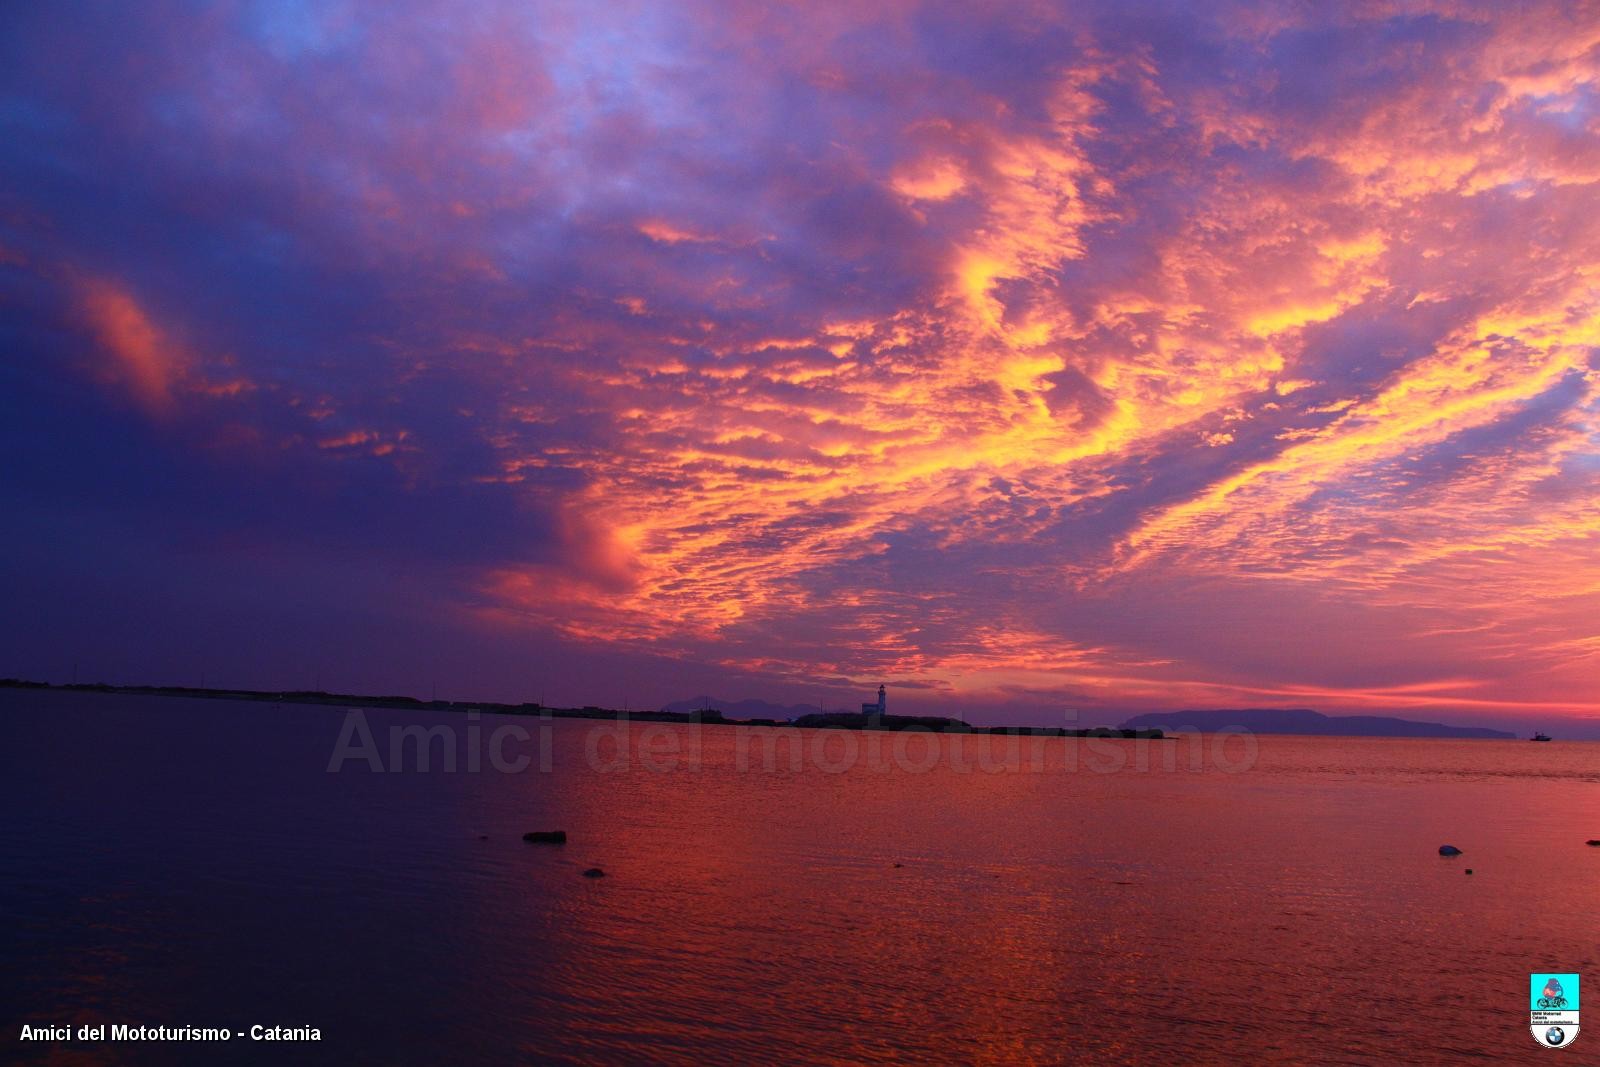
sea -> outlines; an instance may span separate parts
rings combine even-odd
[[[25,1063],[996,1063],[1600,1063],[1600,1018],[1566,1050],[1540,1049],[1527,1028],[1530,973],[1580,973],[1600,997],[1600,846],[1600,743],[1332,738],[1229,734],[1161,741],[808,731],[18,690],[1,691],[0,1006],[7,1031],[0,1059]],[[176,1040],[110,1036],[117,1025],[214,1035]],[[525,832],[564,829],[565,845],[525,843]],[[55,1027],[61,1039],[21,1040],[22,1027]]]

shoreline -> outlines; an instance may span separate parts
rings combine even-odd
[[[405,709],[456,712],[483,712],[516,716],[546,716],[557,718],[779,728],[868,730],[892,732],[911,730],[934,733],[966,733],[991,735],[1163,740],[1170,739],[1161,728],[1096,727],[1077,729],[1025,726],[973,726],[962,719],[929,716],[870,715],[846,712],[812,713],[791,721],[766,718],[734,719],[711,707],[690,712],[609,709],[593,705],[579,708],[548,707],[533,701],[517,704],[486,701],[422,700],[407,696],[347,694],[315,690],[268,691],[179,686],[113,685],[106,683],[52,683],[12,678],[0,679],[0,689],[148,696],[355,708]]]

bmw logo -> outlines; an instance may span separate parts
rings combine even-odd
[[[1552,1026],[1547,1029],[1545,1036],[1546,1042],[1549,1046],[1560,1046],[1564,1041],[1566,1036],[1563,1029],[1558,1026]]]

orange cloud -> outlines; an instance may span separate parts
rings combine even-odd
[[[690,227],[679,225],[660,219],[648,219],[638,224],[638,232],[654,241],[667,244],[690,243],[704,243],[716,240],[714,236],[702,233]]]
[[[102,364],[103,377],[122,386],[143,409],[152,414],[164,415],[172,408],[174,383],[182,374],[186,359],[182,351],[167,337],[130,293],[111,282],[94,281],[84,284],[80,296],[80,307],[86,321],[109,360]]]

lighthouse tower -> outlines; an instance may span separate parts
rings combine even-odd
[[[877,695],[877,701],[873,703],[864,703],[861,707],[862,714],[869,715],[883,715],[886,711],[886,690],[884,685],[880,684]]]

